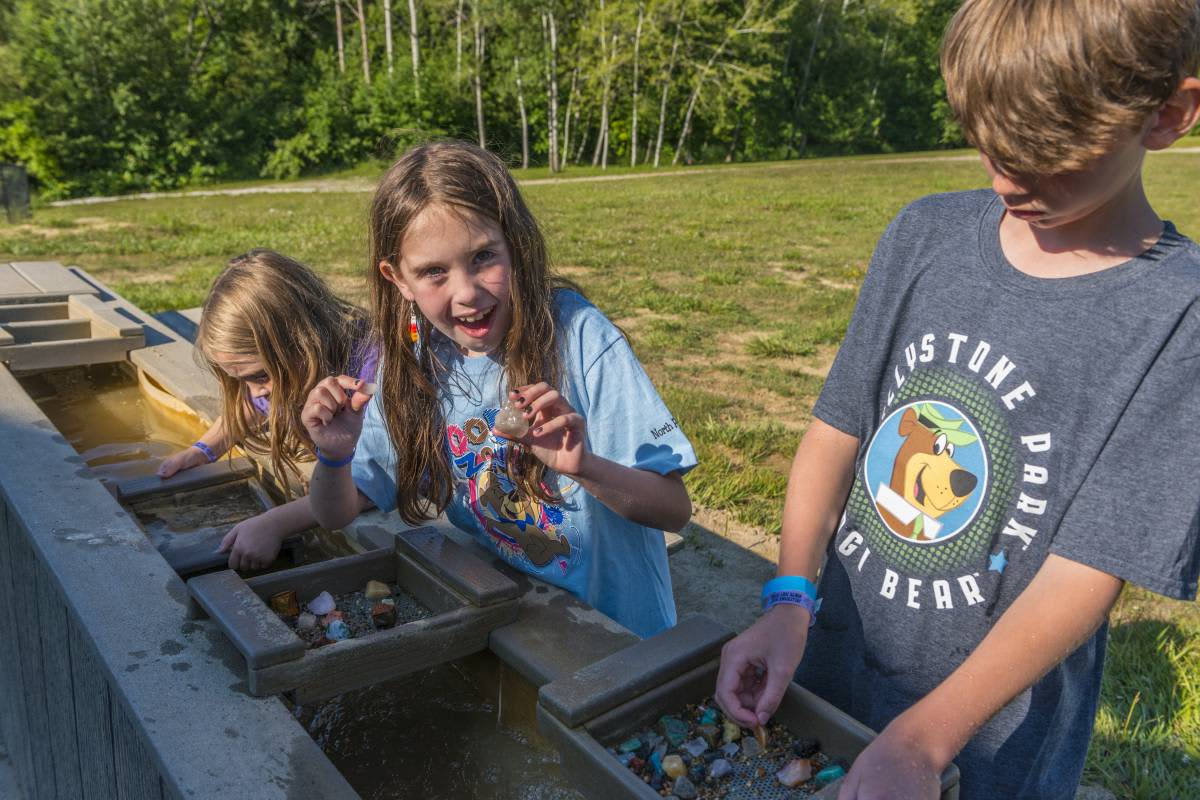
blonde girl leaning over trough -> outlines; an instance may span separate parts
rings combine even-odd
[[[383,177],[372,204],[370,277],[375,331],[381,345],[380,394],[369,401],[354,376],[325,379],[309,395],[302,419],[320,450],[311,490],[319,520],[326,526],[343,526],[368,500],[412,523],[437,512],[520,569],[570,591],[641,636],[650,636],[674,624],[675,612],[662,529],[678,530],[692,511],[681,475],[695,464],[694,452],[618,329],[593,305],[552,278],[542,234],[504,165],[489,152],[465,143],[438,143],[409,150]],[[503,406],[506,417],[530,423],[524,434],[496,418]]]
[[[200,357],[217,378],[221,387],[222,414],[194,445],[165,459],[158,470],[160,478],[220,458],[235,443],[251,452],[269,455],[273,472],[285,483],[288,476],[297,476],[296,462],[311,459],[312,442],[300,420],[300,410],[308,391],[324,377],[344,373],[370,379],[374,374],[378,353],[369,343],[365,313],[334,295],[320,278],[301,263],[271,250],[257,249],[232,259],[213,284],[204,304],[195,346]],[[284,538],[317,524],[306,495],[239,523],[223,538],[218,551],[230,553],[229,566],[234,569],[260,569],[275,559]]]

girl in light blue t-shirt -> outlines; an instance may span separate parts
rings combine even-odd
[[[382,344],[377,394],[371,402],[366,381],[345,376],[326,379],[309,394],[301,419],[320,450],[312,485],[313,505],[323,526],[342,527],[370,502],[415,524],[439,512],[518,568],[568,590],[643,637],[674,625],[675,613],[662,529],[679,530],[690,517],[690,502],[681,476],[696,463],[694,451],[617,328],[583,297],[551,278],[543,237],[506,168],[492,153],[466,143],[439,143],[409,150],[381,180],[371,210],[371,280],[375,338]],[[503,409],[530,424],[521,436],[501,423],[508,437],[496,430],[497,415]]]

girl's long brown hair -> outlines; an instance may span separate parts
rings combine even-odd
[[[405,232],[419,214],[434,204],[473,211],[499,225],[511,254],[512,277],[510,282],[512,321],[500,348],[509,388],[542,381],[559,388],[562,375],[562,359],[552,308],[552,291],[569,283],[552,277],[543,236],[506,167],[494,154],[466,142],[444,142],[419,146],[408,151],[383,177],[371,203],[369,280],[373,314],[373,338],[380,343],[383,414],[396,460],[397,507],[402,518],[412,525],[442,512],[452,498],[453,484],[445,441],[445,424],[439,399],[437,365],[429,346],[414,347],[407,333],[415,306],[381,275],[379,264],[386,262],[398,270]],[[524,494],[553,502],[557,498],[543,483],[546,465],[523,452],[510,472]],[[427,343],[433,329],[418,313],[421,341]]]
[[[214,281],[204,304],[196,341],[196,351],[221,384],[222,417],[228,441],[255,453],[269,454],[272,470],[286,493],[292,479],[298,479],[297,462],[310,459],[312,443],[299,417],[308,392],[317,382],[332,374],[341,374],[366,354],[368,328],[364,312],[336,296],[316,274],[299,262],[272,250],[256,249],[232,259]],[[243,381],[229,376],[216,362],[216,354],[262,360],[273,385],[266,420],[254,408]]]

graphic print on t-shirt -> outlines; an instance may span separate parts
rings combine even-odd
[[[468,494],[472,512],[503,554],[511,558],[526,558],[534,567],[543,568],[556,561],[563,575],[577,558],[572,558],[572,545],[562,530],[565,515],[562,508],[523,494],[513,476],[512,442],[492,435],[491,430],[498,409],[487,409],[482,417],[472,417],[460,425],[447,425],[447,443],[457,467],[463,470],[468,482]]]
[[[914,609],[952,609],[993,602],[1009,562],[1022,556],[1036,541],[1038,519],[1046,512],[1050,433],[1023,429],[1038,417],[1027,412],[1037,393],[1010,356],[996,352],[989,342],[958,333],[925,334],[902,350],[902,358],[890,370],[886,402],[862,458],[835,546],[847,567],[887,600],[900,602]]]

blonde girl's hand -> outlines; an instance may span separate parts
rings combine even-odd
[[[224,536],[216,552],[229,552],[229,568],[238,571],[263,569],[272,563],[278,555],[282,539],[264,513],[241,521]]]
[[[510,392],[510,400],[530,424],[530,430],[519,440],[536,457],[556,472],[571,477],[577,477],[583,473],[589,455],[585,443],[585,420],[557,391],[543,382],[517,388]]]
[[[207,455],[193,446],[186,449],[173,454],[163,459],[158,468],[156,473],[159,478],[166,479],[181,471],[189,469],[209,462]]]
[[[363,421],[363,410],[372,397],[362,389],[373,390],[364,381],[344,375],[324,379],[309,392],[301,413],[301,420],[313,442],[328,459],[339,460],[352,454],[360,437]]]

